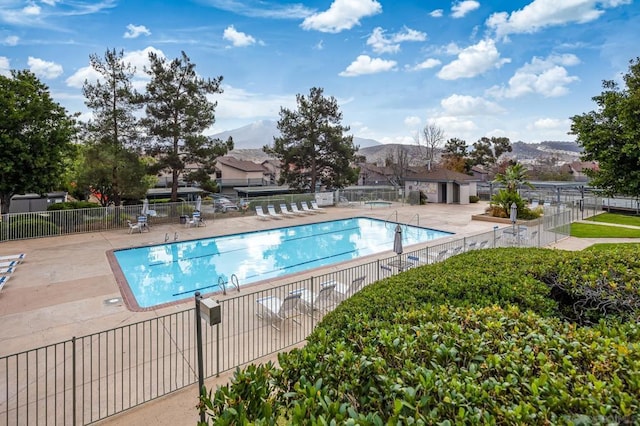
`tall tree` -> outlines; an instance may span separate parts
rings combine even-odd
[[[463,173],[467,173],[470,168],[467,157],[468,154],[466,141],[456,138],[451,138],[446,143],[443,149],[442,162],[442,166],[446,169]]]
[[[570,133],[576,135],[578,144],[584,148],[582,157],[584,161],[598,161],[598,170],[586,172],[591,178],[591,185],[601,188],[609,195],[617,194],[636,197],[640,197],[640,57],[630,61],[629,70],[623,77],[625,87],[621,89],[616,82],[609,80],[602,81],[603,92],[591,99],[599,106],[597,110],[571,117],[572,124]]]
[[[502,154],[512,151],[512,147],[509,139],[505,137],[490,137],[492,138],[483,137],[473,144],[473,148],[469,154],[469,157],[472,165],[481,165],[490,167],[494,165]]]
[[[280,183],[285,183],[300,191],[310,190],[314,193],[317,185],[321,183],[330,188],[340,188],[357,181],[358,171],[351,167],[357,149],[353,143],[353,136],[344,134],[350,128],[341,125],[342,114],[339,110],[336,99],[332,97],[327,98],[323,96],[323,88],[311,88],[308,98],[298,93],[297,100],[298,109],[294,111],[283,107],[280,111],[280,118],[277,125],[282,136],[274,138],[273,147],[265,146],[263,150],[279,159],[282,164]]]
[[[429,170],[434,163],[436,151],[441,146],[444,141],[444,130],[440,127],[432,123],[426,125],[422,130],[422,135],[417,137],[417,141],[419,146],[423,147],[423,157]]]
[[[147,188],[141,188],[141,179],[133,180],[129,178],[133,169],[144,174],[144,165],[136,155],[130,155],[140,143],[139,123],[135,114],[141,107],[141,96],[133,89],[132,80],[136,70],[130,64],[125,62],[123,51],[118,52],[114,49],[105,51],[104,59],[95,54],[90,55],[90,66],[99,73],[100,79],[94,82],[84,81],[83,90],[87,107],[92,110],[93,117],[86,125],[86,143],[91,147],[87,153],[92,155],[84,157],[91,162],[84,167],[84,172],[78,182],[87,186],[105,204],[111,202],[118,206],[126,194],[145,192]]]
[[[233,149],[233,142],[231,138],[224,142],[218,139],[212,139],[203,135],[203,131],[214,124],[216,102],[210,101],[206,96],[222,93],[220,86],[222,76],[212,79],[199,78],[195,70],[195,65],[185,53],[170,62],[151,51],[149,55],[150,65],[146,70],[152,80],[147,84],[146,105],[146,116],[143,121],[151,138],[151,143],[148,147],[148,153],[157,159],[156,169],[170,172],[172,177],[171,200],[178,201],[178,181],[185,171],[187,164],[195,164],[199,170],[208,173],[212,172],[215,165],[215,159]],[[186,178],[195,180],[195,175]],[[201,180],[202,173],[198,173]]]
[[[396,145],[392,151],[388,153],[385,159],[385,166],[391,168],[393,174],[391,183],[396,186],[404,186],[404,183],[409,165],[410,161],[408,152],[403,145]]]
[[[77,130],[75,121],[64,108],[52,100],[49,90],[32,72],[12,70],[10,76],[0,75],[0,145],[2,149],[2,159],[0,163],[0,191],[1,213],[9,212],[12,195],[29,192],[42,193],[53,190],[60,189],[67,164],[73,161],[75,153],[73,141]]]

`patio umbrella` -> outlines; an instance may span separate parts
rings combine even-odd
[[[195,210],[197,211],[201,211],[202,198],[199,194],[196,199]]]
[[[148,214],[149,208],[149,201],[146,197],[143,201],[143,205],[141,215],[145,216]]]
[[[402,234],[402,230],[399,224],[396,227],[395,231],[394,240],[394,245],[393,250],[396,254],[400,255],[403,253]]]
[[[510,207],[510,221],[513,223],[511,224],[515,224],[517,219],[517,205],[514,203],[512,203]]]

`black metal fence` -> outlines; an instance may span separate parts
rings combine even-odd
[[[197,382],[196,309],[194,308],[21,352],[0,357],[0,421],[7,425],[89,424],[129,409]],[[524,225],[496,227],[491,231],[461,238],[449,237],[442,242],[395,256],[375,260],[272,288],[237,295],[220,301],[222,322],[212,327],[205,326],[203,334],[204,376],[210,377],[235,368],[303,342],[326,312],[361,288],[385,277],[422,264],[442,261],[448,257],[470,250],[509,246],[546,246],[568,235],[571,219],[576,213],[566,207],[546,211],[540,220]],[[290,295],[300,295],[293,310],[281,309]],[[331,298],[320,298],[321,289],[331,288]]]

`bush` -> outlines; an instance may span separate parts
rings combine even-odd
[[[470,195],[472,196],[469,196],[469,202],[472,203],[478,203],[480,201],[480,197],[474,195]]]
[[[636,424],[640,407],[640,248],[633,246],[623,250],[572,252],[543,249],[491,249],[468,252],[436,264],[414,268],[366,287],[327,315],[308,338],[305,347],[279,355],[279,368],[269,365],[259,370],[239,370],[231,384],[220,389],[204,401],[216,424],[245,424],[249,421],[264,424],[594,424],[607,423]]]
[[[101,208],[101,205],[99,203],[84,201],[74,201],[70,202],[55,203],[51,204],[47,207],[47,211],[69,210],[89,208]]]
[[[50,221],[43,219],[13,219],[8,226],[8,232],[12,239],[23,239],[59,235],[60,231],[59,227]]]

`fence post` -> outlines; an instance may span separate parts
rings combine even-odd
[[[312,325],[311,329],[312,331],[315,327],[315,318],[314,314],[315,306],[314,307],[315,301],[315,297],[311,296],[311,317]],[[314,277],[312,276],[310,277],[311,285],[311,293],[312,295],[316,294],[319,294],[319,290],[318,293],[315,292],[314,283]],[[320,290],[322,289],[317,289]]]
[[[74,335],[71,340],[72,342],[72,366],[73,370],[72,377],[72,414],[73,424],[76,425],[77,423],[76,410],[77,412],[76,399],[77,396],[76,391],[76,370],[77,372],[76,365],[76,338]]]

